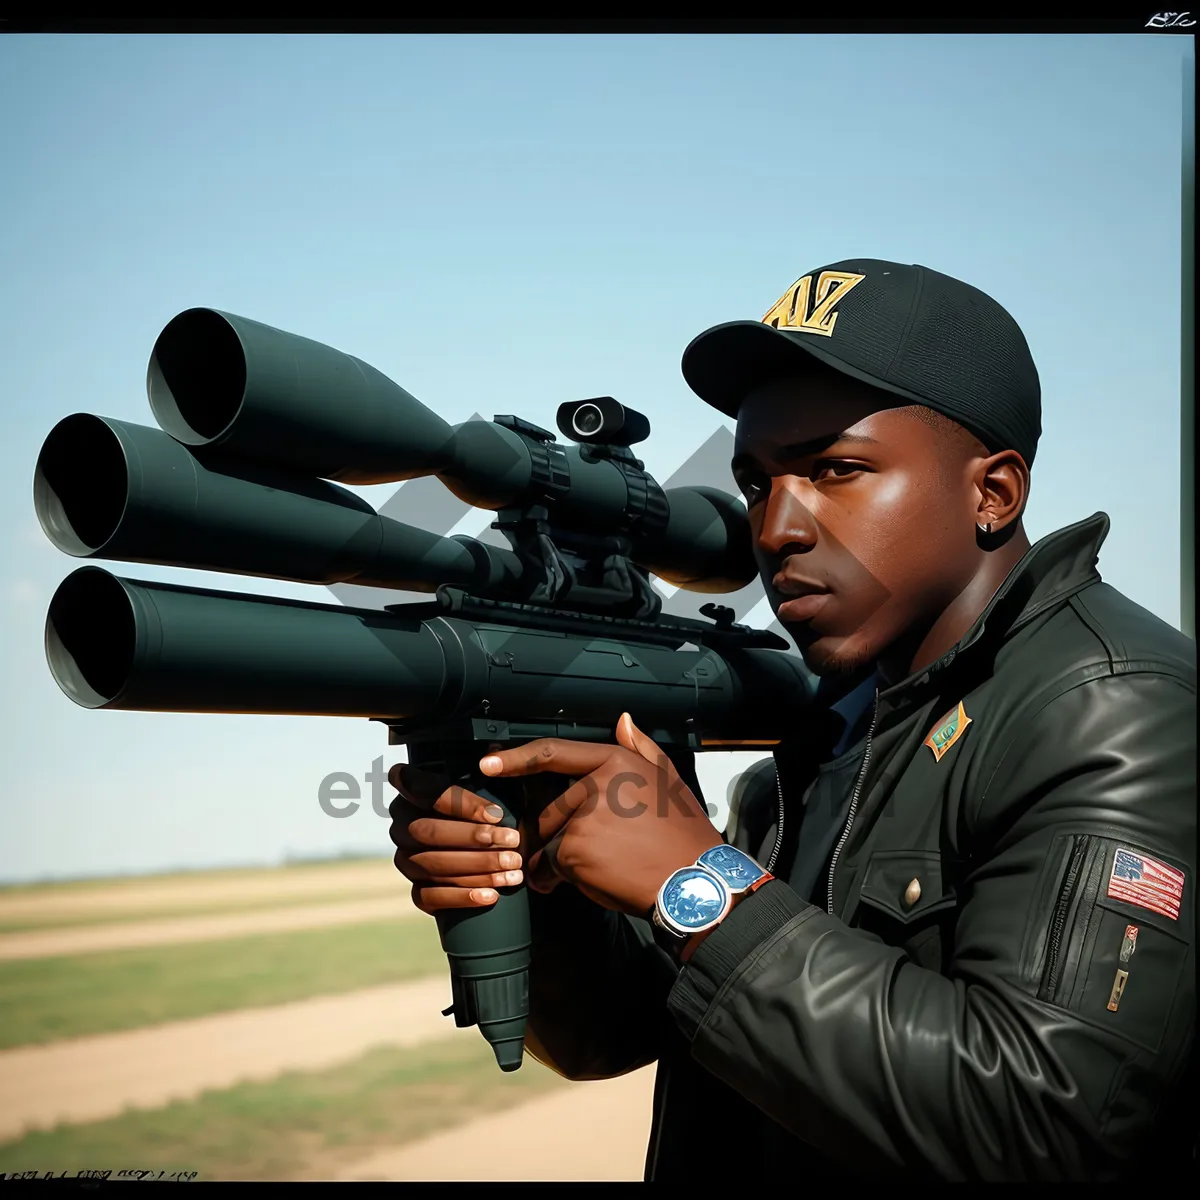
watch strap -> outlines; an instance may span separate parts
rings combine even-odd
[[[735,896],[749,893],[766,881],[770,874],[758,861],[741,849],[725,843],[713,847],[698,858],[696,864],[722,876],[730,890]],[[757,871],[758,877],[749,884],[738,886],[735,878],[730,878],[726,863],[709,861],[715,857],[719,859],[731,856]]]

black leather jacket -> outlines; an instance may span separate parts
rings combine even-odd
[[[903,1177],[960,1180],[1116,1180],[1193,1168],[1195,1140],[1196,716],[1194,643],[1102,582],[1095,568],[1109,519],[1100,514],[1041,540],[1021,561],[965,638],[934,666],[879,695],[824,908],[806,903],[787,883],[797,821],[777,816],[797,813],[818,765],[801,741],[748,772],[732,840],[766,863],[777,850],[776,879],[738,905],[680,972],[654,943],[646,922],[600,910],[569,887],[535,896],[529,1053],[570,1079],[605,1079],[658,1061],[647,1179],[799,1184],[808,1178]],[[960,704],[969,721],[938,758],[926,740]]]

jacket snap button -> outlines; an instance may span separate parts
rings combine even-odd
[[[921,887],[918,879],[914,878],[909,884],[904,894],[904,898],[906,906],[911,907],[919,900],[921,893]]]

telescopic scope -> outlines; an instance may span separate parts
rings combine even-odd
[[[190,449],[342,483],[369,485],[437,475],[452,493],[473,506],[497,511],[524,507],[547,497],[553,501],[554,518],[563,530],[597,537],[625,532],[633,539],[632,560],[668,582],[693,591],[723,593],[738,590],[757,577],[745,512],[734,496],[712,487],[662,489],[642,470],[591,452],[593,445],[563,445],[518,431],[529,423],[473,420],[452,426],[364,361],[317,342],[217,310],[196,307],[170,320],[155,343],[146,378],[150,405],[161,428]],[[644,417],[607,396],[574,405],[579,427],[572,435],[595,442],[611,434],[611,446],[631,444],[650,432]]]

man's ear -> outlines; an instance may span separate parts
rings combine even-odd
[[[978,495],[976,524],[987,529],[989,525],[993,537],[1007,531],[1011,533],[1021,518],[1028,499],[1030,487],[1030,472],[1021,455],[1014,450],[1005,450],[979,462],[975,475],[975,485]]]

